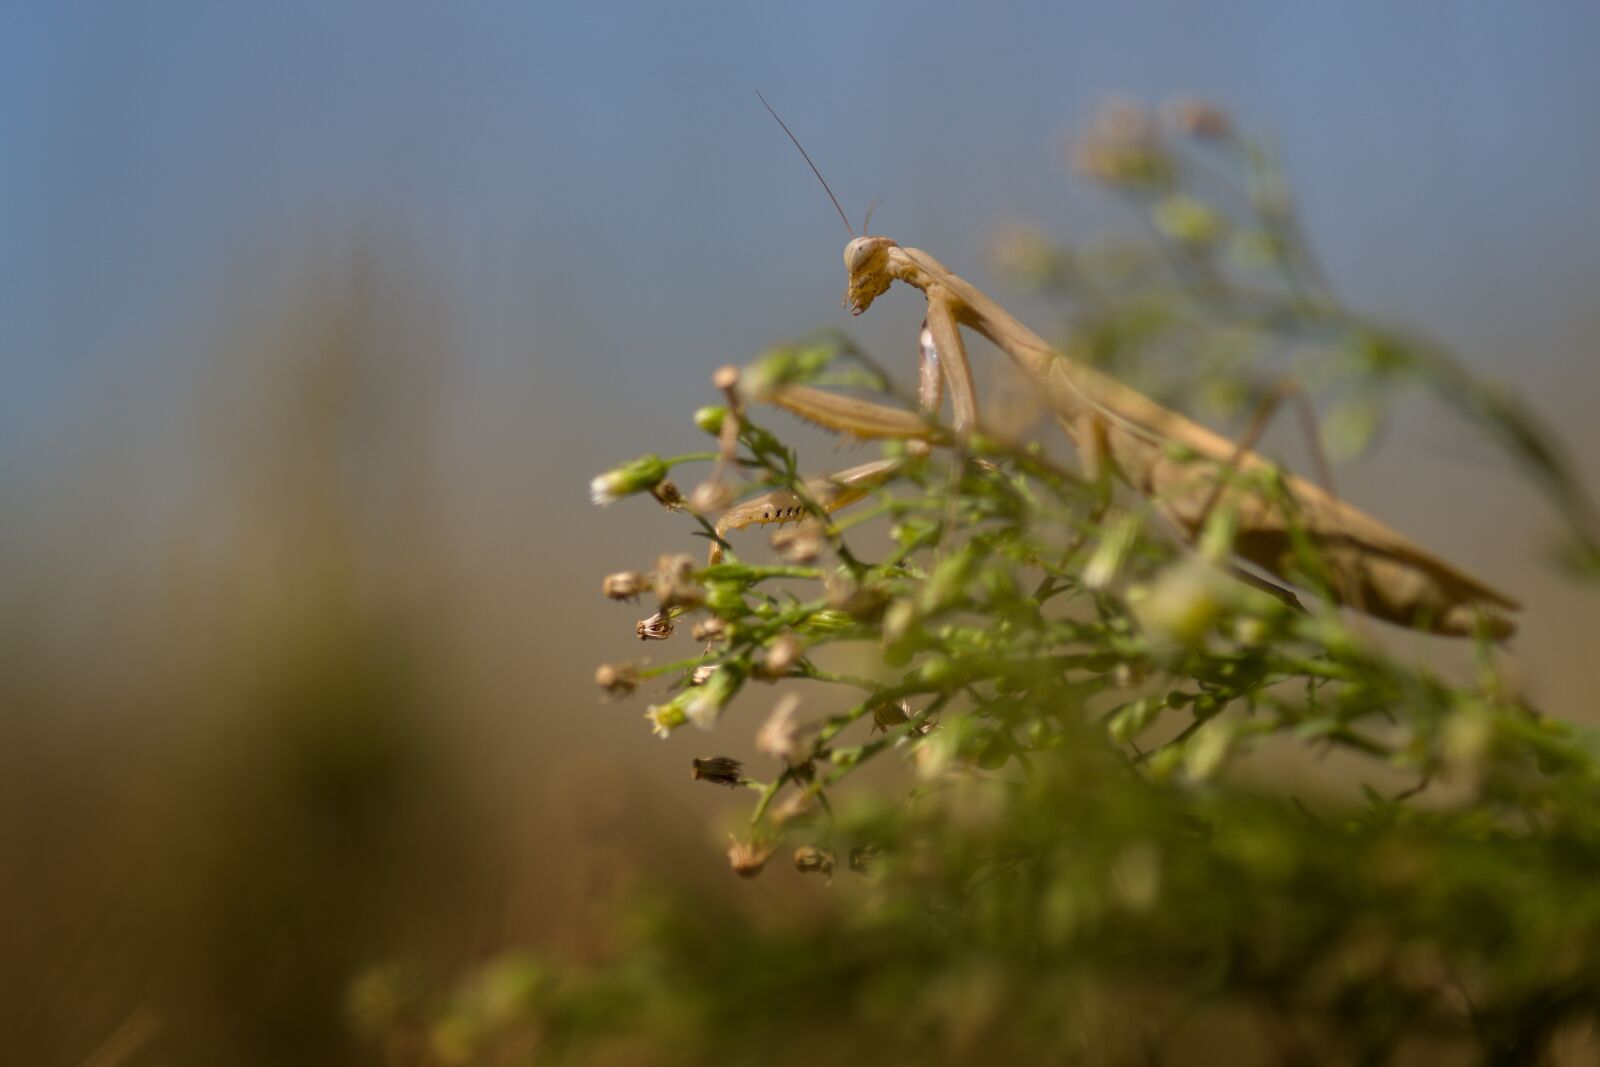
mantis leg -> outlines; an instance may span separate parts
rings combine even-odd
[[[954,427],[958,435],[963,435],[975,429],[978,421],[978,411],[970,364],[958,327],[953,297],[941,286],[933,285],[926,290],[928,310],[925,326],[925,334],[932,339],[932,360],[942,366],[944,379],[948,385],[952,402]],[[924,360],[929,360],[928,345],[924,343]],[[925,383],[928,372],[925,365],[923,373]]]
[[[925,414],[936,418],[942,407],[944,380],[942,365],[932,332],[925,317],[919,333],[919,388],[918,395],[919,409]]]
[[[804,484],[805,497],[788,490],[770,491],[734,506],[722,515],[715,524],[715,533],[720,540],[729,532],[755,526],[817,520],[811,504],[830,514],[861,499],[874,487],[896,472],[904,461],[897,458],[876,460],[833,474],[809,480]],[[713,541],[708,562],[716,565],[722,558],[721,543]]]
[[[926,322],[921,332],[919,403],[922,414],[805,386],[784,386],[765,399],[799,417],[822,427],[863,439],[898,439],[926,441],[936,435],[935,423],[942,398],[943,366],[930,329]],[[828,514],[854,502],[900,467],[902,459],[878,460],[806,482],[806,494]],[[817,518],[798,493],[775,489],[730,508],[714,525],[719,540],[728,532],[752,526]],[[721,559],[721,545],[713,541],[709,560],[714,564]]]

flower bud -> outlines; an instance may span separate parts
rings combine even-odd
[[[646,455],[617,467],[591,480],[590,493],[593,503],[599,506],[605,506],[624,496],[652,489],[666,477],[667,466],[658,456]]]
[[[703,431],[713,436],[720,434],[728,412],[727,407],[718,405],[702,407],[695,412],[693,418],[697,427]]]

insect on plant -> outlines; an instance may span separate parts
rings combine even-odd
[[[1116,380],[1056,350],[986,295],[928,254],[884,236],[858,235],[801,143],[763,97],[763,102],[812,168],[852,235],[843,255],[849,278],[843,305],[855,316],[863,313],[898,280],[923,292],[928,309],[920,337],[919,414],[803,385],[779,385],[761,398],[830,430],[858,437],[933,441],[945,390],[950,394],[956,443],[980,429],[975,388],[961,329],[973,329],[1001,349],[1025,375],[1075,448],[1091,482],[1119,481],[1148,498],[1188,543],[1196,543],[1219,507],[1230,509],[1234,526],[1231,553],[1283,581],[1296,582],[1297,539],[1311,542],[1320,558],[1327,593],[1337,602],[1392,623],[1441,635],[1505,637],[1512,633],[1518,603],[1310,480],[1282,471],[1251,448],[1279,401],[1296,393],[1281,388],[1262,407],[1238,442],[1232,442]],[[895,469],[895,460],[879,460],[806,484],[819,509],[830,512],[847,506]],[[726,512],[715,526],[719,536],[733,529],[806,517],[808,506],[793,492],[778,490],[755,497]]]

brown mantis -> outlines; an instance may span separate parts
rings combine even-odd
[[[1029,379],[1074,446],[1092,478],[1111,474],[1151,500],[1187,541],[1195,542],[1216,506],[1224,498],[1235,513],[1234,554],[1281,579],[1293,575],[1296,533],[1302,534],[1319,550],[1334,599],[1377,618],[1443,635],[1507,637],[1516,627],[1507,614],[1519,604],[1316,484],[1291,474],[1282,475],[1294,512],[1262,494],[1228,488],[1231,475],[1260,475],[1276,468],[1242,442],[1237,445],[1108,376],[1058,352],[982,292],[926,253],[882,236],[861,236],[850,239],[843,255],[849,278],[843,305],[858,316],[898,280],[923,292],[928,312],[921,338],[919,406],[926,415],[937,416],[947,387],[958,439],[978,428],[978,406],[961,327],[973,329],[1001,349]],[[829,429],[861,437],[924,439],[931,433],[927,417],[806,386],[778,388],[768,400]],[[848,505],[893,470],[894,461],[882,460],[808,483],[810,494],[826,512]],[[803,517],[806,511],[797,495],[778,490],[734,507],[717,524],[717,532]]]

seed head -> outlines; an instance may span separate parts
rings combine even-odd
[[[738,786],[742,780],[740,762],[732,758],[719,756],[708,758],[693,758],[691,776],[693,780],[701,780],[729,786]]]
[[[802,873],[819,873],[831,877],[834,866],[834,857],[830,851],[814,845],[806,845],[796,849],[793,858],[794,868]]]
[[[651,582],[663,610],[695,608],[705,601],[704,589],[694,580],[695,564],[694,558],[686,554],[667,554],[659,557]]]
[[[637,671],[631,664],[608,664],[600,664],[596,671],[595,682],[607,695],[614,697],[623,697],[632,693],[637,687],[639,681]]]
[[[674,626],[671,618],[667,612],[662,611],[636,623],[636,632],[641,640],[664,640],[670,637],[674,631]]]
[[[683,506],[683,498],[676,484],[670,480],[663,480],[650,491],[657,501],[670,510],[677,510]]]

